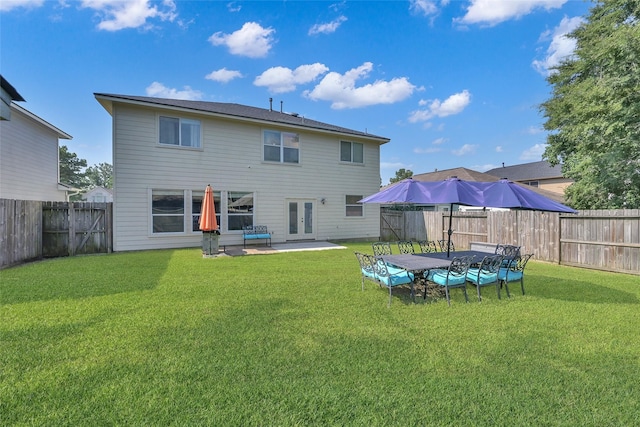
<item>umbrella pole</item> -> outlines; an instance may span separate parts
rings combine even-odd
[[[449,258],[450,254],[451,239],[452,231],[452,210],[453,204],[450,204],[449,224],[448,231],[447,255],[447,258]]]

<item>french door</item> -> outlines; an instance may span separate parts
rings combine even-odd
[[[286,201],[287,219],[287,240],[316,240],[315,209],[315,199],[289,199]]]

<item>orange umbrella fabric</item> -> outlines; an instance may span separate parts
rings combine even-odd
[[[205,231],[214,231],[218,229],[218,225],[216,216],[214,200],[212,187],[209,185],[207,185],[204,196],[199,222],[199,226],[200,230]]]

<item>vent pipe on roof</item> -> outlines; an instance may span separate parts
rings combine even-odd
[[[505,167],[505,163],[503,161],[502,163],[502,167],[504,168]]]
[[[280,104],[280,108],[281,106],[280,111],[282,114],[283,112],[283,102],[281,99]]]
[[[271,96],[269,99],[269,110],[272,111],[273,111],[272,106],[273,99]]]

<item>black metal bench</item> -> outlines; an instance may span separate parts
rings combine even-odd
[[[257,240],[264,239],[267,246],[271,246],[271,234],[265,225],[257,225],[255,226],[247,226],[243,227],[243,247],[246,248],[246,244],[247,240]]]

